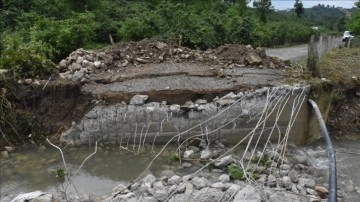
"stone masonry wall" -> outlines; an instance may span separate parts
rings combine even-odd
[[[155,102],[146,103],[147,95],[137,95],[132,98],[129,104],[123,102],[111,106],[99,105],[88,112],[79,123],[74,123],[72,127],[61,135],[61,141],[66,142],[71,142],[76,145],[87,144],[93,144],[97,141],[120,144],[125,146],[149,143],[164,144],[172,138],[174,142],[188,138],[216,138],[226,143],[236,143],[247,135],[256,127],[259,119],[267,116],[265,124],[257,128],[255,132],[261,141],[269,139],[276,142],[288,132],[290,133],[289,141],[296,143],[303,142],[302,138],[307,137],[307,107],[303,104],[308,92],[309,87],[281,86],[279,87],[266,87],[250,92],[231,93],[221,98],[216,98],[211,102],[204,100],[188,101],[183,105],[167,105],[165,101],[161,103]],[[291,125],[293,130],[288,131]],[[258,140],[254,137],[253,141]]]

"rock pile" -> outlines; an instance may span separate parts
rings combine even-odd
[[[60,77],[74,81],[85,81],[93,74],[109,71],[113,71],[120,72],[123,68],[136,67],[150,63],[175,62],[184,62],[197,63],[207,65],[220,65],[231,68],[242,67],[246,66],[250,67],[269,68],[281,68],[290,65],[289,61],[283,61],[278,58],[266,56],[264,49],[260,48],[254,49],[249,45],[224,45],[212,50],[203,51],[199,50],[193,50],[186,47],[180,47],[172,43],[166,43],[158,41],[144,40],[139,42],[121,43],[116,44],[110,47],[94,51],[88,51],[83,49],[79,49],[70,54],[68,58],[61,60],[57,67],[60,73]]]
[[[268,162],[263,164],[257,164],[256,160],[247,158],[243,159],[243,165],[249,164],[247,173],[257,173],[257,177],[253,176],[256,182],[236,180],[229,170],[229,165],[239,165],[239,159],[233,155],[228,155],[216,160],[210,172],[203,171],[199,174],[182,176],[168,174],[172,172],[162,172],[165,174],[159,178],[149,174],[138,182],[132,183],[126,182],[122,183],[113,189],[113,194],[104,200],[105,202],[124,201],[128,202],[137,201],[169,201],[173,202],[182,201],[249,201],[260,202],[265,200],[270,202],[305,201],[323,201],[326,197],[329,191],[323,186],[317,186],[315,180],[305,173],[309,165],[301,164],[295,161],[291,162],[287,159],[281,157],[278,153],[271,150],[265,150],[265,153],[257,152],[256,157],[261,158],[268,158]],[[197,146],[192,146],[182,154],[182,164],[192,164],[186,159],[200,159],[209,161],[219,156],[219,154],[223,153],[225,148],[218,142],[210,150],[206,143],[203,139]],[[210,155],[203,156],[204,151]]]

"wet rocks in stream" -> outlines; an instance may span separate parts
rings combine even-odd
[[[207,163],[213,161],[208,167],[196,174],[185,175],[184,177],[177,175],[157,178],[151,174],[149,174],[134,184],[119,184],[118,188],[114,188],[114,193],[109,197],[104,200],[108,202],[123,201],[170,201],[174,202],[183,201],[244,201],[256,201],[260,202],[265,200],[273,202],[284,201],[321,201],[327,197],[328,191],[325,185],[317,185],[314,179],[308,178],[308,174],[298,168],[294,162],[289,160],[284,163],[280,163],[282,157],[275,151],[267,149],[264,153],[259,152],[252,158],[240,161],[239,156],[232,154],[220,156],[225,151],[217,144],[204,141],[199,141],[197,145],[191,146],[191,150],[186,150],[182,152],[182,157],[181,161],[190,162],[199,161],[200,165],[195,163],[196,167],[191,170],[196,170]],[[247,177],[237,180],[235,172],[229,170],[232,166],[242,172],[247,174]],[[207,158],[200,158],[199,154],[205,151],[209,154]],[[257,172],[253,171],[257,167],[263,167]],[[256,158],[267,158],[267,162]],[[214,155],[214,151],[222,151],[218,154]],[[245,170],[247,163],[251,169]],[[199,159],[189,158],[196,155]],[[127,186],[126,192],[122,189]],[[243,170],[240,165],[245,165]],[[267,157],[265,153],[272,155]],[[202,147],[201,143],[207,145]],[[115,191],[121,189],[121,191]]]

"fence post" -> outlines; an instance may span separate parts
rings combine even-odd
[[[307,67],[312,73],[315,76],[322,78],[322,73],[320,68],[319,59],[316,42],[315,41],[315,37],[316,36],[312,35],[308,46],[308,52]]]

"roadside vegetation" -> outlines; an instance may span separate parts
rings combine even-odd
[[[55,0],[0,0],[0,68],[9,69],[11,74],[15,79],[29,77],[41,77],[51,72],[55,64],[75,50],[81,47],[90,49],[108,45],[112,42],[127,41],[136,41],[148,38],[178,41],[185,46],[202,49],[213,48],[225,43],[240,44],[249,44],[255,47],[270,47],[306,43],[313,34],[318,35],[322,32],[343,32],[345,21],[340,21],[346,15],[335,8],[331,8],[324,5],[310,9],[303,9],[301,1],[294,1],[295,8],[287,12],[275,12],[270,0],[259,0],[254,2],[254,8],[249,7],[249,2],[245,0],[224,1],[220,0],[207,1],[171,0],[146,0],[134,1],[118,0],[114,1],[104,0],[99,1],[91,0],[76,1],[72,0],[59,1]],[[331,18],[323,17],[326,12],[333,14]],[[313,26],[319,26],[318,30],[310,28]]]

